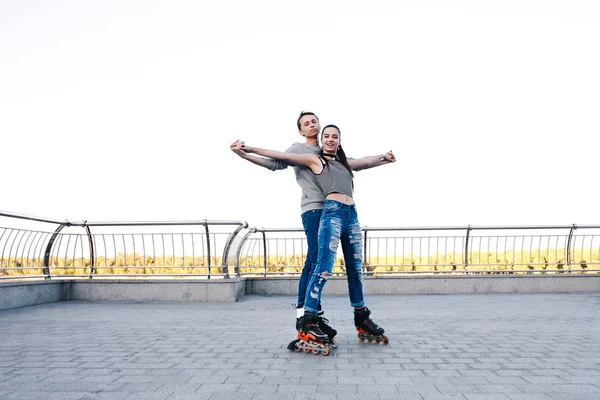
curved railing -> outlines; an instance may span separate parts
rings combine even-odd
[[[82,221],[78,222],[64,221],[0,212],[1,222],[8,222],[7,226],[0,224],[0,279],[69,277],[73,278],[114,277],[177,277],[228,278],[230,274],[226,260],[232,242],[241,230],[249,226],[244,221],[213,221],[209,220],[189,221],[105,222]]]
[[[44,262],[51,249],[54,240],[51,240],[53,232],[60,231],[60,226],[69,222],[5,212],[0,212],[1,221],[7,225],[0,225],[0,278],[24,277],[35,278],[49,278],[50,274],[48,267]],[[19,226],[18,222],[22,221],[39,223],[40,229],[30,229]]]
[[[0,212],[0,279],[46,278],[60,277],[65,278],[161,277],[228,278],[232,276],[271,276],[296,275],[300,273],[306,257],[306,241],[303,230],[294,228],[249,228],[245,221],[191,221],[105,222],[73,222]],[[536,274],[561,273],[600,273],[600,225],[558,225],[553,226],[380,227],[363,227],[363,270],[365,274],[381,276],[404,274]],[[337,257],[333,272],[338,275],[345,274],[343,258]]]

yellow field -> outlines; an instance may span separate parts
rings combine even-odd
[[[567,269],[564,249],[542,249],[529,252],[524,251],[514,252],[491,253],[469,252],[468,271],[531,273],[561,272]],[[98,257],[95,261],[95,273],[112,275],[133,274],[180,274],[185,275],[198,274],[203,275],[208,274],[208,257],[178,257],[168,256],[155,258],[136,254],[119,254],[114,258]],[[411,256],[370,256],[365,264],[367,271],[374,274],[424,272],[441,272],[464,271],[465,267],[462,260],[462,254],[452,253],[444,255],[438,254],[427,257]],[[43,259],[30,259],[23,263],[20,258],[2,258],[1,263],[0,275],[38,275],[43,273]],[[50,259],[51,274],[56,275],[84,275],[90,273],[90,259],[60,257]],[[301,272],[304,262],[302,255],[268,256],[266,262],[266,273],[291,274]],[[572,249],[571,271],[584,272],[588,269],[598,269],[600,265],[600,250]],[[240,258],[240,272],[244,274],[265,274],[265,262],[263,257],[255,256]],[[213,256],[210,260],[211,273],[222,273],[222,258]],[[337,258],[333,273],[343,273],[344,259]]]

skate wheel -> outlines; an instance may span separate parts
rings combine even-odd
[[[379,339],[375,339],[374,343],[375,341],[375,344],[379,344],[380,342],[380,340]]]
[[[304,352],[307,354],[309,354],[311,351],[311,349],[307,347],[308,348],[304,348]]]
[[[328,356],[329,355],[331,351],[330,347],[326,347],[322,352],[323,357],[324,356]]]
[[[368,343],[371,343],[372,341],[372,339],[366,339]]]
[[[359,341],[362,342],[365,340],[364,337],[363,338],[359,332],[358,337]]]
[[[318,355],[320,351],[317,349],[313,349],[312,352],[313,354]]]
[[[386,337],[388,336],[382,335],[382,337],[384,345],[387,345],[389,343],[389,339]]]
[[[330,347],[335,349],[336,348],[337,348],[339,344],[337,340],[336,339],[332,339],[330,346]]]
[[[298,347],[297,347],[293,350],[297,353],[300,353],[302,350],[302,348]]]

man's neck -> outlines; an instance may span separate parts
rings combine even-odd
[[[306,138],[306,143],[313,146],[318,146],[318,139],[317,137],[313,137],[311,138]]]

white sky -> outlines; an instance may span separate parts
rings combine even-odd
[[[355,195],[362,226],[416,226],[598,223],[598,134],[600,130],[600,2],[593,0],[532,0],[294,1],[280,0],[224,1],[57,1],[0,0],[0,210],[69,220],[159,220],[208,219],[245,220],[257,227],[300,227],[299,191],[291,169],[274,173],[241,160],[228,149],[231,142],[240,138],[250,144],[282,150],[301,139],[294,124],[301,109],[319,114],[322,125],[333,122],[341,127],[344,147],[350,156],[357,157],[394,150],[398,163],[356,174]]]

